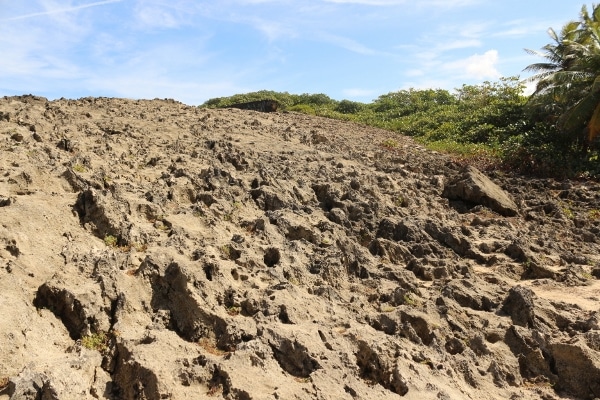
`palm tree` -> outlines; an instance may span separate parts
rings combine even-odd
[[[544,106],[545,112],[555,117],[558,129],[572,139],[579,139],[583,131],[588,132],[588,141],[593,140],[600,132],[600,5],[594,5],[591,15],[584,4],[581,11],[580,21],[571,21],[565,24],[558,35],[553,29],[549,29],[549,34],[554,42],[543,47],[541,52],[526,50],[530,54],[539,55],[546,58],[547,62],[529,65],[525,70],[537,73],[528,80],[536,82],[536,89],[531,98],[531,105],[536,106]]]

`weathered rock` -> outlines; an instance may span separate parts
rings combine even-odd
[[[108,236],[112,236],[122,243],[127,233],[127,227],[126,222],[130,213],[128,209],[129,204],[116,201],[113,194],[109,192],[103,192],[92,189],[87,189],[80,193],[74,208],[80,218],[81,223],[92,231],[97,236],[102,239]]]
[[[521,286],[518,286],[511,288],[507,296],[502,305],[502,310],[509,315],[514,323],[520,326],[527,327],[534,327],[536,323],[535,316],[536,318],[534,307],[534,300],[535,296],[531,290]]]
[[[447,183],[444,188],[442,196],[452,200],[463,200],[470,203],[483,205],[505,216],[513,216],[518,214],[518,207],[508,193],[507,193],[485,175],[474,167],[468,166],[461,176]]]
[[[100,332],[107,332],[111,329],[110,313],[111,311],[110,304],[107,306],[98,286],[87,283],[73,288],[65,288],[60,281],[48,281],[38,288],[34,302],[36,307],[50,309],[57,317],[61,319],[73,339],[79,339],[85,336]]]
[[[600,324],[598,286],[600,185],[590,182],[555,182],[492,172],[488,173],[505,191],[474,169],[466,169],[400,135],[392,134],[398,145],[392,149],[380,146],[392,133],[364,126],[294,113],[270,114],[233,109],[218,110],[190,107],[171,100],[142,101],[99,98],[49,101],[26,96],[0,98],[0,310],[0,398],[157,399],[387,399],[519,398],[525,400],[564,397],[593,398],[597,393]],[[10,135],[24,133],[17,147]]]
[[[552,370],[558,375],[557,390],[564,390],[580,398],[595,398],[600,397],[600,356],[598,352],[591,349],[582,342],[578,341],[574,343],[553,343],[548,346],[553,362]]]
[[[38,373],[27,369],[20,373],[18,377],[13,380],[9,381],[8,386],[6,391],[11,400],[59,400],[58,394],[52,384],[48,376],[42,373]]]

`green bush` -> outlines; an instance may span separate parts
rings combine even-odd
[[[287,108],[287,111],[299,112],[300,113],[311,115],[316,115],[316,111],[315,110],[312,106],[305,104],[298,104]]]
[[[341,100],[337,105],[335,109],[335,111],[336,111],[343,114],[355,114],[359,112],[364,109],[365,105],[363,103],[346,100]]]

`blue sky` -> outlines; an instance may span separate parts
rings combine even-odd
[[[369,102],[382,94],[408,88],[441,88],[451,90],[459,86],[497,80],[503,76],[524,76],[523,67],[540,60],[525,53],[524,48],[538,49],[551,41],[547,34],[549,26],[558,31],[567,21],[578,19],[583,2],[572,0],[230,0],[207,1],[173,0],[0,0],[0,95],[36,94],[50,98],[97,96],[137,98],[173,98],[190,105],[201,104],[208,99],[264,89],[294,93],[324,93],[333,98]]]

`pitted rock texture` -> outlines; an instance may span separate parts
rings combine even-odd
[[[0,399],[449,399],[587,399],[600,397],[600,241],[600,185],[593,182],[530,179],[496,171],[482,172],[425,149],[407,137],[365,126],[291,113],[265,113],[235,109],[200,109],[169,100],[133,100],[98,98],[50,101],[33,95],[0,99],[0,378]],[[399,144],[395,147],[381,145],[392,138]]]

